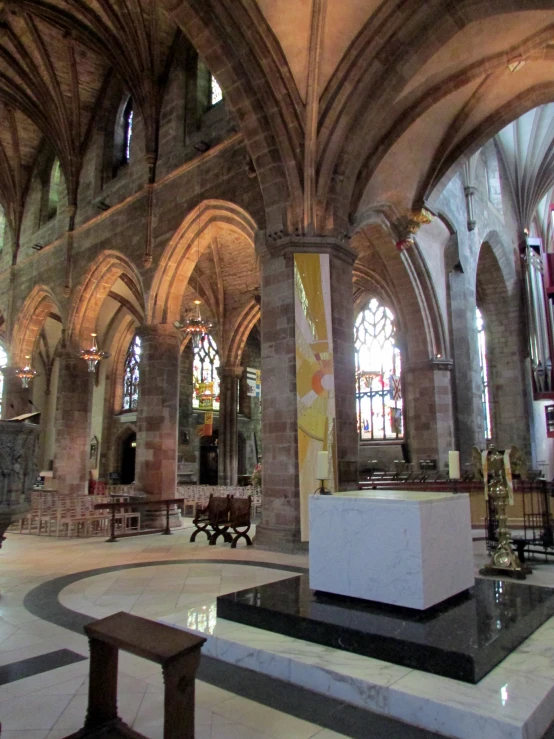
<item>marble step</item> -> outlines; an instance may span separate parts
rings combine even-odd
[[[191,616],[176,615],[162,619],[166,623],[209,637],[201,652],[218,659],[268,675],[377,713],[383,714],[419,727],[458,739],[474,739],[479,736],[488,739],[540,739],[554,718],[554,618],[548,621],[476,685],[466,683],[315,644],[218,618],[206,632],[186,628]]]

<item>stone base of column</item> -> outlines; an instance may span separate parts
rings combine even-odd
[[[166,529],[166,514],[165,510],[147,510],[141,514],[141,529]],[[180,510],[175,507],[170,508],[169,517],[169,525],[170,529],[178,528],[182,528],[182,520]]]
[[[272,527],[261,524],[256,527],[256,534],[253,543],[256,548],[264,550],[275,551],[291,554],[308,553],[309,549],[309,542],[302,542],[300,538],[300,531],[296,529],[292,529],[277,527]]]

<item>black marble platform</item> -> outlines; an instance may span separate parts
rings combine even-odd
[[[310,591],[308,574],[220,596],[217,600],[217,615],[222,618],[316,643],[475,684],[554,614],[554,589],[481,578],[476,579],[474,587],[468,591],[424,612]]]

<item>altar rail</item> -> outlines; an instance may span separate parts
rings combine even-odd
[[[554,483],[543,479],[536,479],[527,481],[514,480],[514,504],[508,507],[508,526],[512,531],[512,536],[521,557],[529,553],[538,553],[554,557],[554,520],[553,511]],[[412,480],[404,479],[372,480],[360,482],[360,489],[377,490],[417,490],[431,492],[454,492],[470,494],[470,503],[472,527],[476,529],[483,528],[488,550],[495,547],[498,524],[493,501],[489,497],[489,504],[485,501],[483,481]]]

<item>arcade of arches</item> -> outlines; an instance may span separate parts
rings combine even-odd
[[[554,455],[544,413],[554,402],[552,373],[554,149],[554,8],[551,0],[435,0],[427,2],[292,0],[232,0],[24,1],[0,3],[0,360],[3,364],[2,418],[41,410],[41,469],[52,471],[57,490],[85,494],[89,480],[132,482],[150,498],[175,496],[177,479],[229,485],[246,478],[262,459],[262,519],[257,532],[258,546],[292,551],[301,546],[298,409],[309,400],[297,390],[298,352],[295,329],[295,254],[323,254],[329,263],[328,321],[333,368],[312,392],[334,396],[335,486],[351,489],[371,462],[384,469],[431,459],[443,471],[451,448],[460,450],[462,467],[470,463],[472,446],[518,444],[534,467],[554,477]],[[91,374],[78,353],[90,344],[92,333],[107,356]],[[181,328],[199,310],[212,327],[196,344]],[[38,374],[26,390],[13,370],[29,361]],[[261,398],[249,380],[261,370]]]

